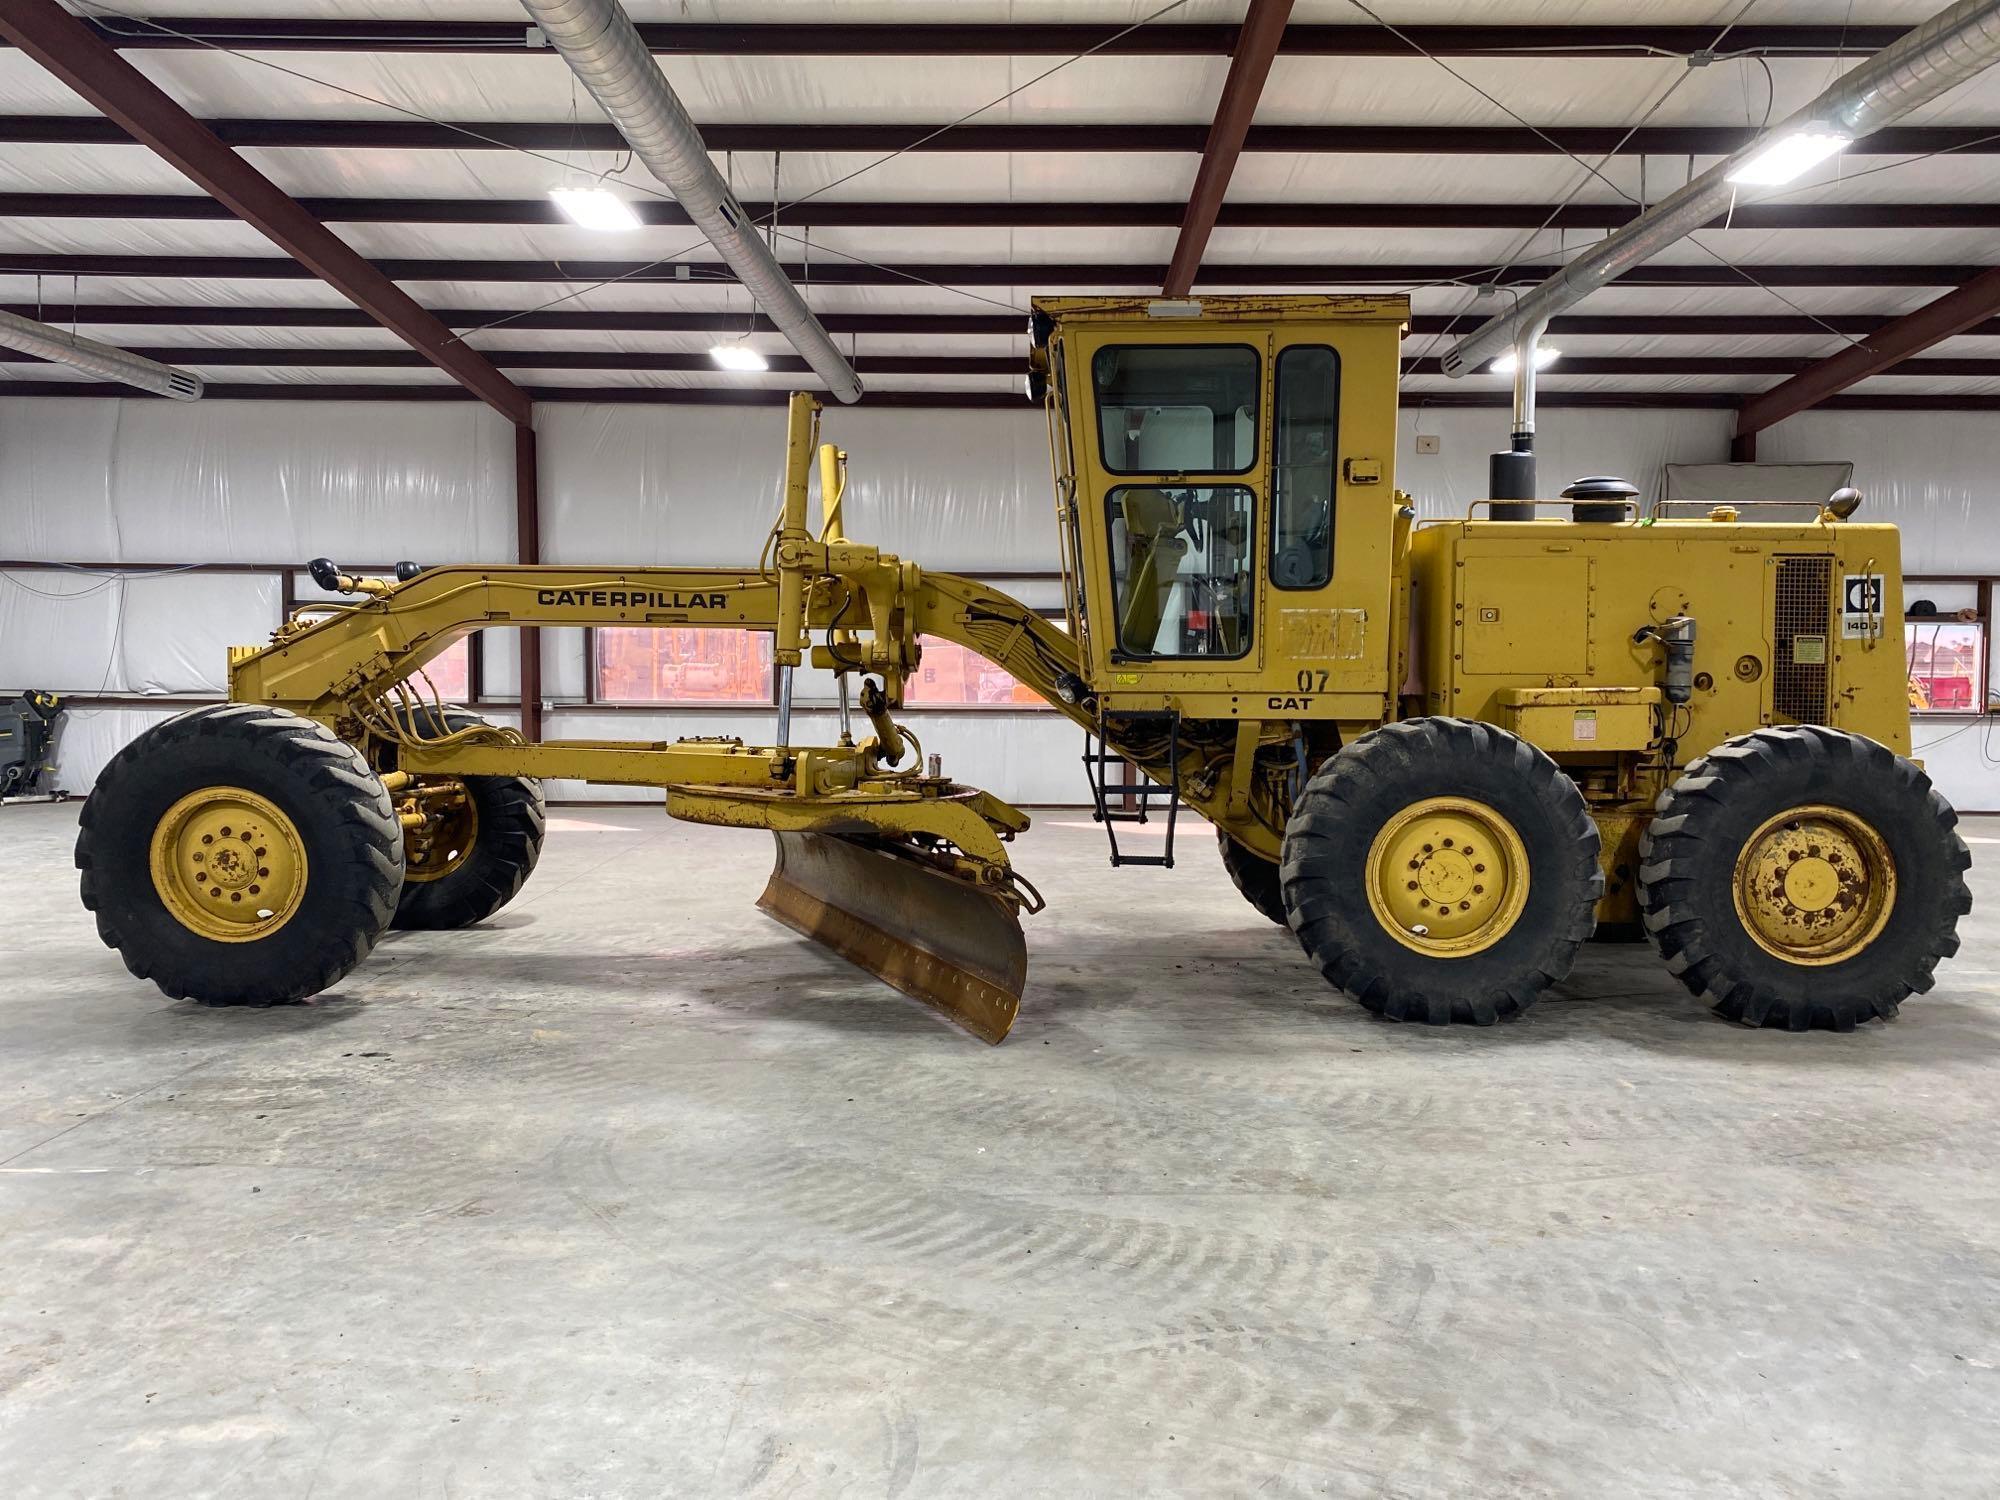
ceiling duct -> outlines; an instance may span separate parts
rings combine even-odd
[[[130,353],[115,346],[74,335],[65,330],[10,313],[0,312],[0,346],[73,367],[101,378],[183,401],[200,399],[204,388],[202,380],[189,372]]]
[[[1442,356],[1442,368],[1448,376],[1461,376],[1516,347],[1522,335],[1727,211],[1739,186],[1727,179],[1741,164],[1772,143],[1816,128],[1853,140],[1884,127],[2000,60],[2000,0],[1959,0],[1842,76],[1820,95],[1744,149],[1696,177],[1518,299],[1509,310],[1488,320]]]
[[[665,184],[777,328],[839,401],[854,402],[862,393],[861,380],[812,313],[712,163],[699,130],[664,77],[619,0],[521,0],[525,8],[652,174]]]

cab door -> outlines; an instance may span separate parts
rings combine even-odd
[[[1269,492],[1267,428],[1270,338],[1267,332],[1225,328],[1215,330],[1128,328],[1072,332],[1069,354],[1080,506],[1095,510],[1081,517],[1085,559],[1102,609],[1092,623],[1091,664],[1097,683],[1109,690],[1172,692],[1220,688],[1229,677],[1256,673],[1264,629],[1257,606],[1266,533],[1264,498]]]

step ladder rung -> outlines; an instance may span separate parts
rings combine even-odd
[[[1093,796],[1093,820],[1105,825],[1112,866],[1135,865],[1173,869],[1175,836],[1180,798],[1179,711],[1163,710],[1130,714],[1128,718],[1165,723],[1168,727],[1168,760],[1173,780],[1166,786],[1149,779],[1108,780],[1114,767],[1125,769],[1131,765],[1123,755],[1113,752],[1104,735],[1104,719],[1101,707],[1096,731],[1087,728],[1083,760]],[[1135,855],[1121,851],[1112,824],[1150,823],[1159,800],[1166,799],[1165,844],[1160,854]],[[1115,798],[1126,799],[1128,806],[1113,806]]]

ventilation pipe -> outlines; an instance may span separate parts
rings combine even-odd
[[[0,346],[30,354],[49,361],[64,364],[96,376],[178,400],[189,401],[201,398],[204,388],[202,380],[189,372],[130,353],[115,346],[76,336],[60,328],[0,311]]]
[[[653,60],[651,54],[618,0],[522,0],[523,6],[621,133],[635,155],[672,193],[777,328],[839,401],[855,402],[862,393],[861,380],[810,310],[712,163],[699,130]]]
[[[1492,497],[1512,499],[1533,496],[1534,342],[1550,319],[1727,211],[1738,188],[1728,176],[1764,146],[1811,128],[1853,140],[1882,128],[2000,61],[2000,0],[1959,0],[1839,78],[1823,93],[1747,147],[1704,172],[1574,260],[1456,344],[1441,360],[1445,374],[1458,378],[1512,349],[1518,349],[1512,452],[1492,455]]]

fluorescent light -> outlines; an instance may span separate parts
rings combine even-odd
[[[716,344],[708,352],[716,365],[725,370],[747,372],[759,372],[768,370],[769,366],[766,357],[755,349],[742,342]]]
[[[640,228],[642,223],[629,203],[610,190],[599,188],[552,190],[549,195],[564,215],[580,227],[601,232],[624,232]]]
[[[1822,126],[1808,126],[1784,134],[1762,146],[1727,174],[1727,181],[1748,185],[1778,185],[1790,182],[1851,144],[1849,136]]]
[[[1532,361],[1537,370],[1546,368],[1561,357],[1561,349],[1547,344],[1537,343]],[[1488,373],[1512,375],[1517,367],[1517,352],[1509,350],[1495,359],[1488,367]]]

